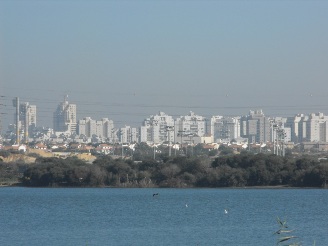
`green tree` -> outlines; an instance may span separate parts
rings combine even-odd
[[[218,149],[220,153],[220,155],[229,155],[233,154],[233,149],[228,147],[229,146],[226,146],[222,144],[218,147],[220,148]]]

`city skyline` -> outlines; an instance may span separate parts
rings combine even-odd
[[[308,142],[311,145],[328,142],[328,117],[321,113],[314,113],[307,115],[299,115],[292,117],[285,118],[279,117],[274,118],[266,117],[262,110],[251,110],[247,116],[238,117],[214,116],[209,119],[191,112],[187,115],[175,118],[162,112],[145,119],[141,126],[137,128],[126,126],[122,128],[115,128],[113,121],[106,118],[99,120],[95,120],[88,117],[77,121],[76,116],[76,105],[68,103],[67,96],[58,106],[53,116],[54,129],[35,129],[36,111],[36,106],[25,102],[19,103],[18,97],[13,101],[16,106],[16,114],[20,116],[16,118],[18,127],[11,126],[11,131],[4,136],[8,140],[12,141],[15,136],[15,143],[28,143],[33,139],[34,142],[53,142],[70,141],[82,143],[137,143],[158,144],[183,142],[192,144],[205,143],[231,143],[246,146],[245,143],[258,144],[274,143],[274,153],[285,155],[284,147],[286,143],[296,144]]]
[[[197,143],[219,143],[223,142],[256,143],[261,144],[271,142],[288,142],[297,143],[307,142],[316,143],[328,141],[328,117],[322,113],[300,114],[289,117],[274,117],[266,116],[261,109],[254,110],[250,110],[248,115],[232,117],[221,115],[213,115],[209,118],[204,117],[191,111],[186,115],[175,118],[163,112],[147,117],[138,127],[124,126],[115,126],[114,121],[107,118],[97,119],[93,119],[89,116],[78,120],[76,112],[77,105],[69,102],[67,94],[63,101],[59,103],[53,114],[53,129],[47,129],[36,128],[37,109],[36,105],[32,105],[27,102],[21,102],[17,96],[13,101],[13,105],[16,109],[16,125],[9,126],[8,131],[4,136],[12,141],[14,136],[16,144],[22,142],[27,143],[32,139],[35,141],[47,141],[51,138],[55,143],[57,138],[62,139],[58,141],[98,142],[115,143],[120,142],[137,143],[142,142],[146,143],[159,144],[166,142],[177,142],[178,137],[182,141]],[[284,150],[280,153],[284,154]]]
[[[267,116],[292,115],[300,113],[322,112],[327,114],[328,60],[327,1],[127,1],[0,1],[0,105],[2,128],[13,121],[12,99],[17,97],[38,107],[38,125],[51,125],[53,111],[64,95],[69,94],[69,101],[78,105],[78,117],[109,118],[118,124],[136,125],[146,117],[160,111],[176,116],[183,115],[191,111],[207,117],[211,115],[242,115],[253,109],[262,109]]]
[[[69,95],[64,95],[63,100],[55,103],[53,108],[48,108],[47,115],[50,117],[45,120],[45,114],[41,111],[39,114],[39,105],[34,102],[38,101],[26,101],[19,97],[21,103],[35,104],[32,106],[36,106],[37,115],[35,120],[38,127],[40,126],[54,128],[53,121],[53,115],[60,105],[66,101],[70,104],[75,104],[77,109],[76,110],[77,114],[76,119],[77,122],[85,118],[89,117],[94,120],[99,120],[106,118],[113,121],[115,125],[115,128],[120,128],[127,125],[133,127],[139,127],[148,117],[156,115],[161,112],[171,116],[175,119],[186,116],[191,112],[206,118],[209,119],[214,116],[239,117],[249,115],[250,111],[255,110],[262,110],[266,117],[285,117],[283,118],[292,117],[301,114],[322,113],[326,112],[325,110],[321,111],[315,111],[310,107],[303,111],[291,114],[292,113],[284,113],[283,109],[281,113],[269,114],[266,112],[273,108],[277,112],[280,108],[268,107],[265,106],[249,108],[248,106],[235,107],[231,106],[223,107],[199,107],[195,106],[196,110],[192,110],[192,106],[188,107],[173,107],[175,108],[179,108],[182,113],[180,114],[169,114],[170,106],[167,111],[160,108],[163,105],[129,105],[119,104],[111,105],[115,108],[122,108],[130,106],[137,108],[147,108],[150,113],[147,115],[140,113],[132,113],[132,115],[136,120],[132,121],[115,120],[126,114],[125,112],[112,114],[112,118],[108,113],[106,116],[106,111],[98,110],[81,110],[79,104],[76,103],[69,100]],[[10,124],[15,124],[15,114],[16,110],[14,105],[10,105],[17,97],[10,99],[5,96],[2,99],[3,105],[2,111],[4,112],[1,123],[4,132]],[[105,107],[109,105],[100,105],[97,102],[89,104],[95,108],[98,106]],[[216,114],[202,114],[202,111],[208,111],[219,112]],[[224,111],[231,110],[231,113],[223,114],[219,114],[220,110]],[[4,119],[10,119],[7,125],[4,125]],[[232,114],[236,110],[244,113],[238,114]],[[306,107],[299,106],[301,107],[291,107],[301,109]],[[159,108],[158,111],[151,110],[155,108]],[[49,122],[48,125],[41,123],[43,122]],[[284,107],[280,107],[281,109],[288,108],[288,106]],[[82,102],[82,105],[87,104]],[[41,114],[41,117],[38,115]]]

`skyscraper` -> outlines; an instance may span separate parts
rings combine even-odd
[[[63,102],[59,104],[53,116],[53,123],[54,131],[61,132],[66,132],[75,133],[76,131],[76,124],[77,126],[76,119],[76,104],[69,104],[68,100],[68,96],[66,95]]]
[[[28,142],[29,132],[31,132],[36,126],[36,105],[31,105],[27,102],[20,104],[19,109],[20,129],[21,132],[24,132],[24,136],[25,142]]]

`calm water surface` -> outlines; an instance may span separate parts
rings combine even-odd
[[[294,235],[298,236],[303,245],[313,245],[314,240],[317,246],[328,246],[328,190],[314,189],[176,189],[122,189],[100,188],[75,189],[53,188],[0,188],[0,245],[151,245],[221,245],[230,246],[243,245],[256,246],[276,245],[276,238],[273,234],[278,228],[276,221],[276,217],[286,218],[290,227],[295,230]],[[160,193],[153,197],[152,193]],[[227,209],[228,213],[223,212]]]

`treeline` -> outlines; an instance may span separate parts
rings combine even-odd
[[[21,163],[5,163],[0,160],[0,186],[7,185],[12,185],[17,183],[20,182],[20,178],[22,177],[23,173],[26,169],[26,165]]]
[[[24,172],[21,180],[23,185],[35,187],[102,187],[106,186],[113,187],[232,187],[259,186],[279,186],[302,187],[326,187],[328,176],[328,161],[321,162],[311,156],[295,157],[281,157],[271,154],[253,154],[246,151],[239,154],[222,155],[214,159],[207,156],[194,157],[190,156],[164,157],[157,159],[148,158],[138,161],[114,159],[109,156],[99,156],[92,164],[88,164],[78,158],[72,157],[66,159],[52,158],[37,158],[35,164],[29,165]]]
[[[325,187],[328,179],[328,161],[320,162],[317,157],[305,156],[294,158],[290,156],[286,157],[282,157],[271,154],[250,154],[246,152],[239,155],[223,156],[216,158],[211,164],[212,170],[209,175],[203,178],[200,183],[204,186],[217,187],[256,186],[277,186],[279,185],[297,187]]]

